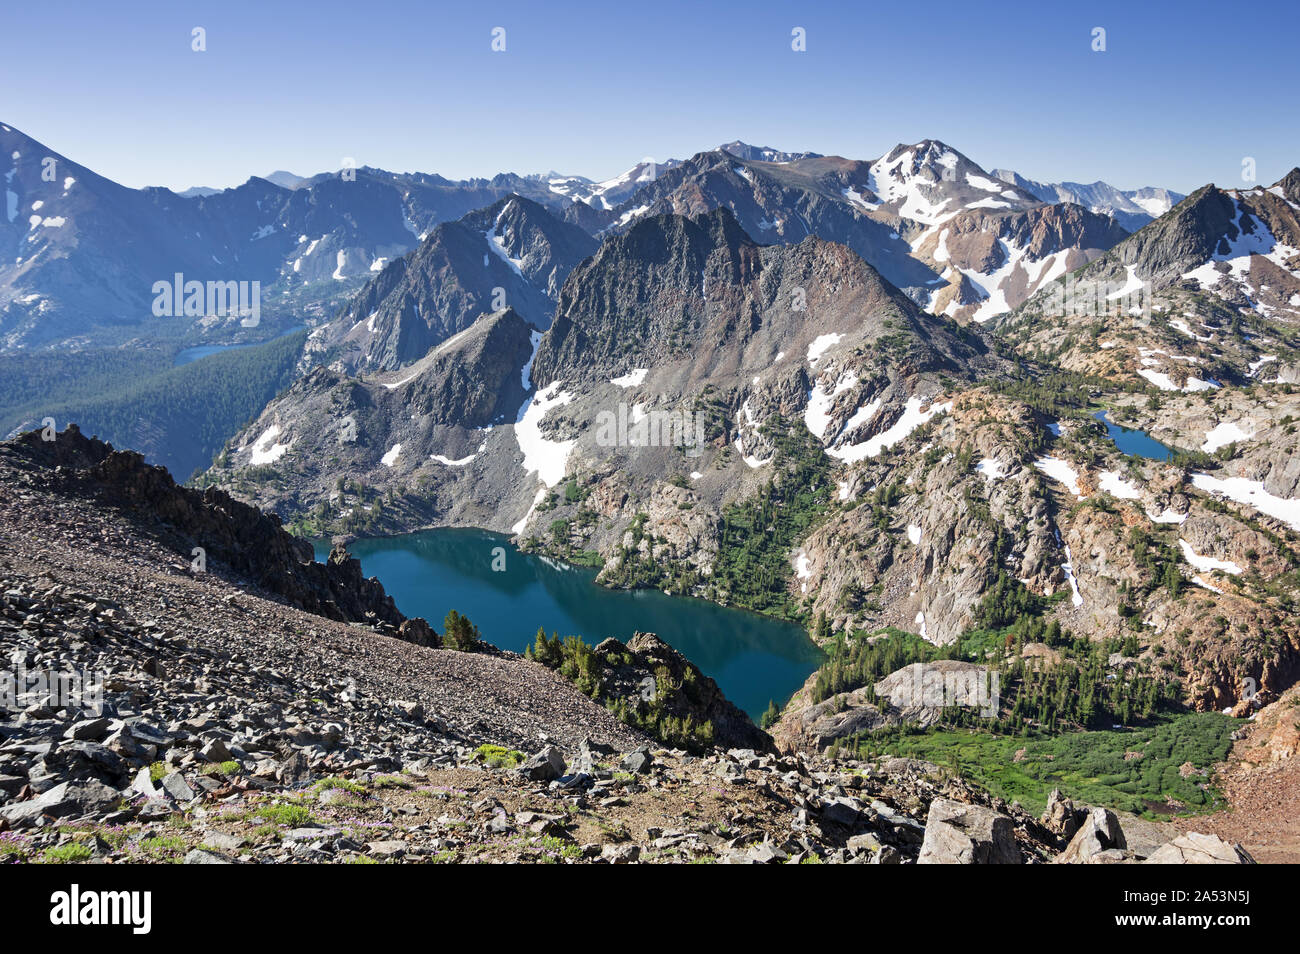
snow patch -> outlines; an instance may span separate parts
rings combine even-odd
[[[1192,482],[1195,487],[1205,492],[1223,496],[1251,507],[1260,512],[1286,523],[1293,529],[1300,530],[1300,499],[1277,497],[1267,492],[1261,482],[1239,477],[1217,478],[1205,473],[1193,474]]]
[[[539,489],[529,509],[521,520],[511,527],[514,534],[518,534],[522,533],[528,521],[535,511],[537,506],[545,499],[549,489],[545,486]]]
[[[627,211],[622,214],[615,224],[619,227],[624,226],[634,219],[642,215],[648,211],[650,207],[648,204],[636,207]]]
[[[491,228],[484,233],[490,251],[507,264],[519,278],[526,280],[522,270],[522,260],[511,258],[498,234],[501,221],[512,204],[508,202],[501,210]]]
[[[880,207],[880,203],[870,203],[856,188],[851,187],[840,190],[845,199],[855,206],[865,211],[874,211]]]
[[[1082,605],[1083,601],[1076,576],[1070,547],[1065,544],[1064,551],[1066,559],[1062,565],[1062,569],[1070,586],[1072,595],[1072,605],[1077,607]]]
[[[1180,538],[1178,542],[1185,560],[1196,569],[1203,572],[1220,571],[1233,575],[1240,575],[1243,571],[1241,567],[1232,561],[1226,561],[1198,554],[1185,539]]]
[[[1085,496],[1080,487],[1078,481],[1079,474],[1070,464],[1061,458],[1046,456],[1038,458],[1033,465],[1052,479],[1066,486],[1068,490],[1076,496],[1081,498]]]
[[[1203,380],[1193,376],[1188,376],[1184,385],[1180,388],[1165,372],[1158,372],[1148,368],[1141,368],[1137,373],[1160,389],[1166,391],[1198,392],[1218,388],[1219,384],[1211,380]]]
[[[844,334],[830,333],[818,336],[807,348],[807,360],[810,365],[815,365],[828,349],[843,339]]]
[[[640,368],[642,369],[634,369],[625,375],[611,379],[610,383],[624,389],[641,385],[645,379],[649,369]]]
[[[903,414],[891,427],[860,444],[837,448],[828,448],[827,453],[848,463],[853,463],[869,457],[878,456],[883,449],[894,446],[904,440],[915,430],[936,416],[951,411],[952,403],[934,403],[924,412],[925,401],[916,397],[910,397],[904,407]],[[846,433],[851,423],[854,427],[863,410],[870,410],[873,417],[880,404],[878,399],[857,413],[846,426]]]
[[[1235,422],[1221,422],[1206,433],[1206,438],[1201,447],[1202,452],[1212,453],[1220,448],[1236,442],[1251,440],[1254,436],[1254,432],[1248,432]]]
[[[526,392],[532,389],[531,376],[531,369],[539,349],[542,337],[542,333],[537,331],[530,332],[530,341],[532,349],[529,357],[521,369],[521,384]]]
[[[808,430],[821,440],[824,436],[830,421],[830,409],[837,395],[857,383],[858,377],[852,372],[845,372],[836,383],[832,391],[827,392],[816,386],[809,393],[804,418]]]
[[[285,454],[288,449],[289,445],[275,442],[281,431],[279,424],[273,424],[253,443],[250,455],[250,466],[258,466],[273,463]]]
[[[1099,488],[1117,499],[1137,500],[1141,495],[1137,486],[1131,482],[1123,479],[1118,471],[1103,471],[1099,479]]]
[[[1187,514],[1179,514],[1171,509],[1167,508],[1157,515],[1153,515],[1148,512],[1147,516],[1153,523],[1162,524],[1182,524],[1187,518]]]
[[[800,551],[795,560],[795,569],[797,577],[802,580],[801,591],[806,593],[808,589],[808,584],[806,581],[812,579],[812,572],[809,559],[805,552]]]
[[[553,408],[568,404],[573,398],[572,393],[559,391],[561,382],[556,381],[524,404],[514,430],[517,442],[524,455],[523,467],[527,473],[536,472],[547,488],[553,487],[564,478],[568,458],[577,440],[551,441],[544,437],[540,427],[548,412]]]

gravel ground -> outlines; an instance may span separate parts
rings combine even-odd
[[[427,648],[377,634],[364,627],[327,620],[259,594],[241,581],[224,578],[218,570],[194,574],[188,557],[168,549],[136,526],[129,513],[105,513],[91,502],[56,495],[22,483],[0,469],[0,573],[6,581],[24,579],[36,584],[57,582],[70,591],[118,605],[120,613],[158,639],[159,654],[176,663],[170,681],[177,688],[189,683],[200,668],[215,702],[230,690],[234,674],[246,671],[273,672],[287,696],[308,700],[320,683],[355,684],[353,698],[362,706],[402,699],[418,703],[452,733],[502,745],[535,746],[544,736],[573,748],[585,736],[629,748],[647,741],[576,691],[557,674],[514,655],[469,654]]]

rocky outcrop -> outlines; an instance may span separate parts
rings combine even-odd
[[[988,667],[957,660],[937,660],[930,663],[917,663],[905,666],[875,683],[871,692],[864,688],[838,693],[816,704],[804,704],[818,675],[814,673],[787,706],[771,732],[782,751],[821,751],[841,740],[848,740],[886,727],[911,726],[926,728],[940,723],[948,706],[967,708],[993,718],[997,713],[997,698]]]
[[[1072,839],[1082,823],[1086,811],[1076,808],[1071,800],[1063,796],[1059,789],[1053,789],[1049,795],[1044,813],[1040,820],[1046,828],[1067,841]]]
[[[1088,812],[1077,832],[1071,839],[1064,852],[1056,860],[1058,864],[1086,864],[1107,863],[1125,860],[1126,839],[1119,821],[1114,812],[1104,808],[1094,808]]]
[[[201,492],[176,485],[164,468],[147,465],[138,453],[114,450],[111,445],[83,436],[74,424],[47,442],[34,430],[0,447],[4,467],[25,483],[88,499],[117,511],[172,548],[178,566],[199,573],[220,570],[308,612],[331,619],[369,624],[394,633],[407,621],[377,580],[363,578],[359,562],[337,546],[326,564],[315,563],[311,544],[284,531],[278,521],[212,487]],[[430,642],[432,632],[420,622],[407,625],[407,633]]]
[[[601,666],[598,698],[607,705],[621,706],[635,713],[654,714],[654,720],[672,719],[683,725],[711,726],[710,734],[713,744],[724,749],[749,749],[758,752],[773,752],[774,748],[771,738],[754,724],[745,713],[728,701],[712,679],[704,675],[696,666],[654,634],[637,632],[626,644],[612,638],[603,641],[594,649]],[[644,727],[653,734],[649,723]]]

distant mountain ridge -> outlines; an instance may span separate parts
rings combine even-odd
[[[1030,193],[1045,202],[1070,202],[1101,214],[1113,216],[1119,224],[1129,231],[1135,231],[1171,209],[1187,196],[1166,188],[1146,187],[1133,190],[1121,190],[1103,181],[1086,184],[1072,182],[1046,183],[1029,179],[1011,170],[993,169],[993,175]]]
[[[987,320],[1020,304],[1050,277],[1088,263],[1128,233],[1110,218],[1066,203],[1044,203],[1032,193],[994,178],[958,151],[935,139],[899,145],[875,162],[815,156],[772,162],[744,159],[723,150],[698,154],[658,177],[610,212],[611,222],[604,234],[625,230],[641,218],[663,214],[694,215],[722,206],[733,212],[746,232],[765,242],[792,243],[811,234],[847,245],[925,309],[961,320]],[[949,259],[947,240],[972,233],[980,235],[957,264]]]
[[[765,242],[795,243],[810,234],[846,244],[926,308],[963,321],[1014,309],[1048,274],[1087,263],[1120,235],[1103,224],[1112,205],[1120,226],[1177,195],[1163,190],[1142,190],[1119,199],[1104,190],[1051,192],[1029,180],[1009,184],[936,139],[896,147],[879,160],[867,161],[755,146],[737,140],[685,160],[645,161],[603,183],[554,173],[453,181],[434,174],[392,172],[366,167],[303,177],[280,170],[227,190],[128,189],[97,175],[8,126],[0,124],[0,155],[10,155],[0,229],[0,351],[66,344],[116,344],[135,334],[155,335],[151,288],[181,272],[188,281],[258,281],[267,325],[286,326],[333,316],[359,286],[411,251],[435,228],[514,194],[547,209],[555,218],[599,238],[625,230],[642,217],[665,214],[696,215],[720,206],[731,209],[746,232]],[[1017,236],[1024,226],[1001,221],[1042,204],[1060,208],[1071,200],[1091,210],[1083,217],[1062,211],[1037,218],[1052,242],[991,244],[979,257],[980,266],[950,267],[937,236],[942,228]],[[204,315],[184,337],[212,340],[239,328],[228,315]],[[525,297],[516,304],[531,322],[545,323]],[[41,176],[47,156],[61,170],[51,182]]]
[[[260,282],[263,320],[290,324],[331,315],[362,282],[414,248],[436,224],[457,219],[513,193],[560,209],[569,203],[538,182],[514,175],[458,182],[427,174],[401,175],[368,168],[316,175],[289,188],[256,176],[234,189],[181,195],[162,188],[130,189],[102,177],[9,126],[0,124],[4,203],[0,217],[0,351],[71,343],[118,343],[157,324],[151,309],[154,283],[182,273],[186,280]],[[231,316],[210,315],[194,323],[191,338],[239,325]],[[167,318],[173,324],[191,319]]]

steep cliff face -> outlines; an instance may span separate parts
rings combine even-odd
[[[796,244],[812,234],[848,246],[899,287],[923,287],[936,276],[928,267],[912,258],[899,228],[913,226],[884,211],[877,214],[881,201],[872,190],[871,162],[833,157],[804,158],[785,163],[744,160],[720,150],[698,154],[665,173],[614,208],[611,232],[626,230],[639,221],[663,215],[695,217],[719,208],[729,209],[747,233],[767,243]]]
[[[203,480],[228,487],[260,506],[288,516],[315,516],[320,532],[361,530],[360,520],[378,521],[371,526],[408,528],[435,522],[437,513],[464,513],[465,524],[497,526],[490,517],[502,497],[512,493],[517,446],[511,431],[528,394],[523,376],[540,334],[512,310],[488,315],[402,370],[354,378],[331,369],[318,367],[273,401],[254,423],[236,435]],[[499,476],[483,480],[484,469]]]
[[[760,369],[783,350],[762,352],[800,332],[827,329],[815,355],[841,341],[871,342],[900,333],[920,352],[914,370],[957,370],[983,353],[979,339],[967,339],[942,320],[926,314],[847,247],[813,237],[789,247],[759,246],[724,208],[691,218],[668,216],[645,220],[606,242],[598,254],[575,271],[562,294],[553,327],[540,347],[533,375],[541,387],[562,376],[573,385],[612,377],[631,368],[690,362],[693,379],[702,380],[749,368]],[[810,336],[801,349],[804,354],[817,336]]]

